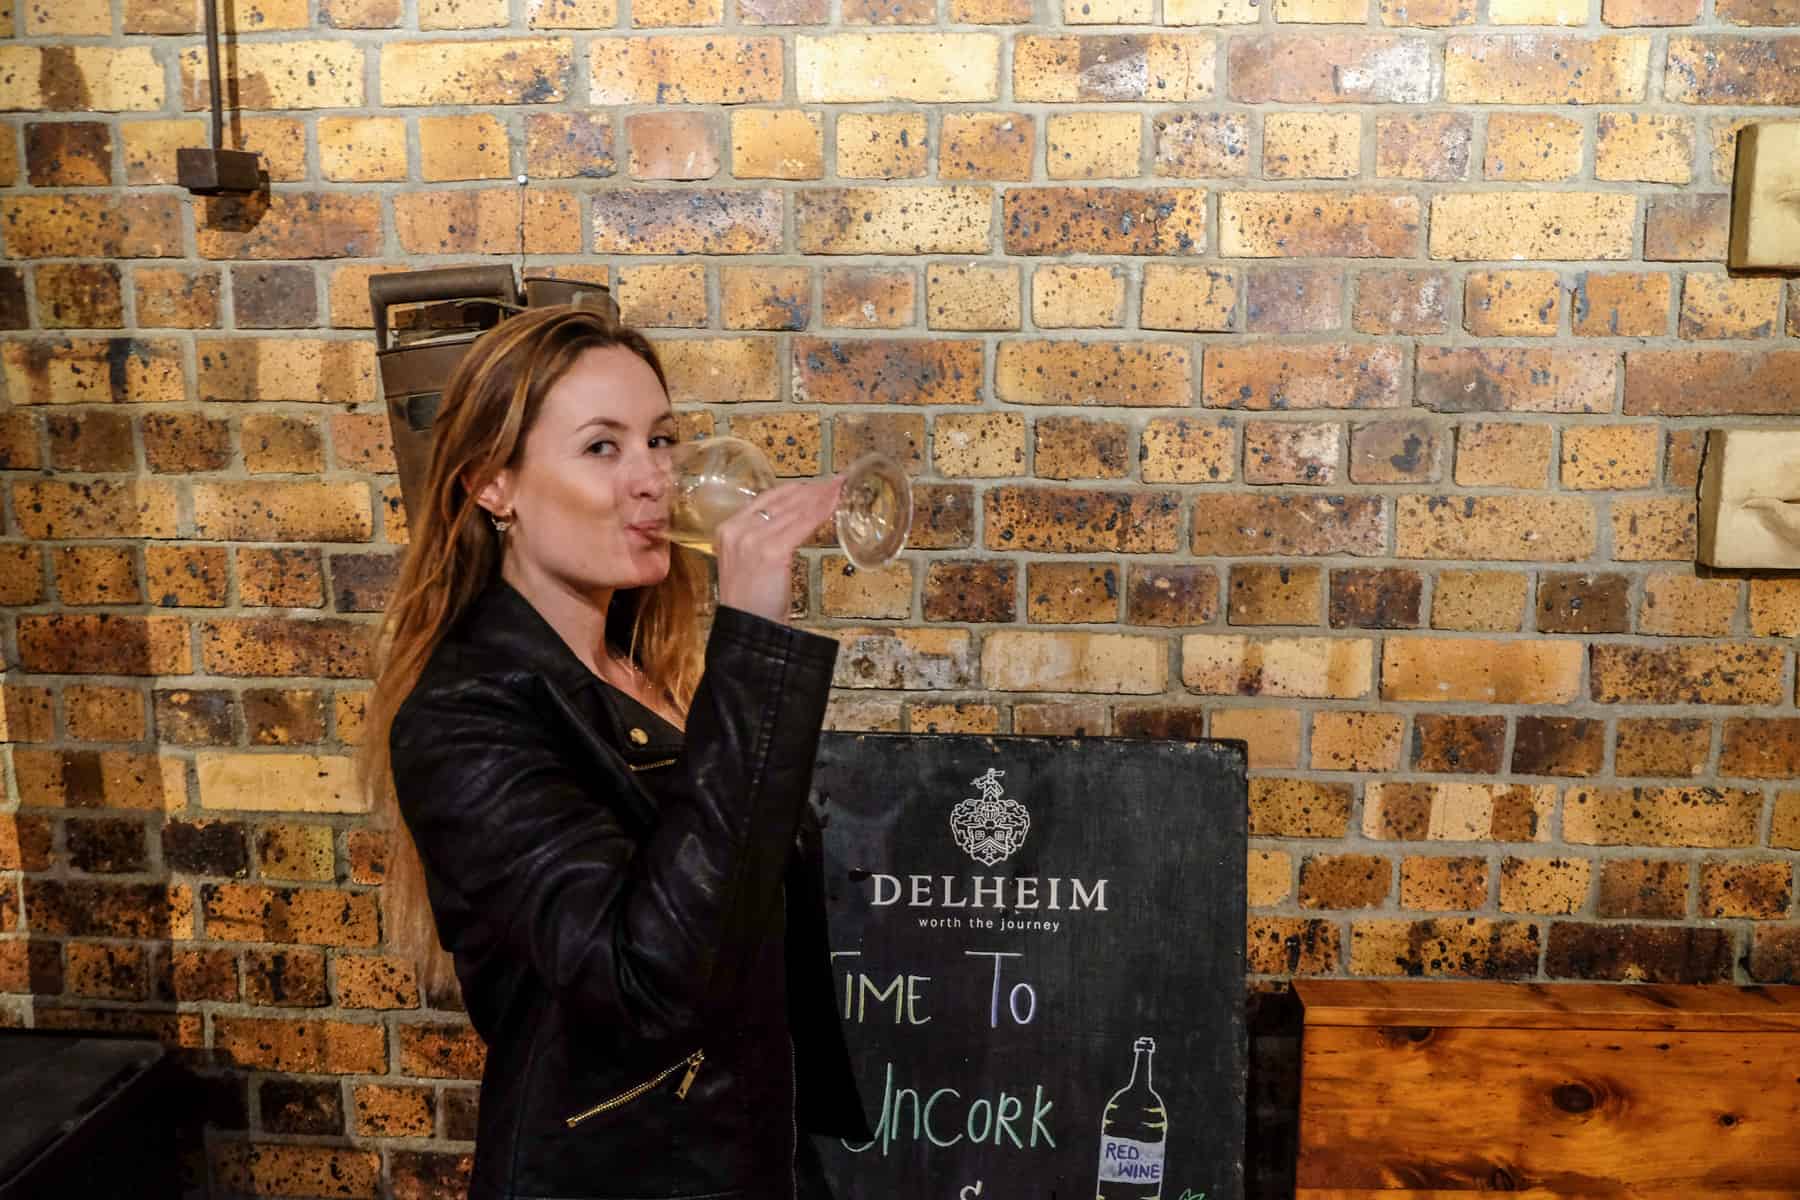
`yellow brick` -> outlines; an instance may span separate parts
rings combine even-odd
[[[1396,636],[1387,639],[1382,660],[1381,696],[1389,700],[1499,704],[1547,704],[1571,702],[1580,694],[1584,648],[1579,642],[1563,640],[1504,641]]]
[[[1140,452],[1140,476],[1143,481],[1184,483],[1228,481],[1233,477],[1237,443],[1235,425],[1225,421],[1190,417],[1154,418],[1144,427]]]
[[[578,29],[607,29],[616,25],[618,20],[618,8],[616,0],[527,0],[528,23],[531,28]]]
[[[1484,171],[1486,178],[1525,181],[1555,181],[1573,178],[1581,168],[1583,129],[1580,123],[1567,117],[1549,114],[1524,114],[1496,113],[1489,116]]]
[[[821,611],[823,615],[837,618],[904,619],[911,615],[913,580],[912,564],[903,560],[872,568],[857,568],[846,559],[835,555],[825,557],[821,563]]]
[[[186,385],[177,343],[160,339],[141,339],[128,343],[101,338],[61,338],[40,342],[9,341],[0,346],[0,371],[13,405],[113,403],[126,404],[176,402],[186,399]],[[128,348],[123,371],[115,372],[113,366],[121,350]]]
[[[1587,24],[1591,0],[1489,0],[1489,22],[1498,25],[1537,25],[1577,27]]]
[[[1653,425],[1585,425],[1568,427],[1563,433],[1561,479],[1564,488],[1575,490],[1644,488],[1652,485],[1656,479],[1657,456],[1662,436],[1660,427]]]
[[[406,127],[401,118],[323,117],[318,124],[318,133],[321,175],[327,180],[352,182],[406,180],[408,172]]]
[[[1126,281],[1123,270],[1116,266],[1040,266],[1033,272],[1032,303],[1033,321],[1039,328],[1118,327],[1124,323]]]
[[[165,107],[166,92],[163,70],[148,46],[120,48],[89,45],[47,47],[0,44],[0,111],[77,110],[91,112],[157,111]],[[78,97],[66,93],[71,84],[80,88]]]
[[[777,395],[776,339],[772,337],[741,337],[737,338],[664,338],[658,342],[658,351],[668,376],[671,399],[679,403],[775,402]]]
[[[1402,558],[1492,559],[1510,561],[1579,561],[1593,554],[1596,542],[1596,517],[1591,501],[1577,496],[1492,496],[1455,498],[1402,495],[1396,506],[1396,553]]]
[[[235,104],[247,110],[359,107],[364,104],[365,57],[361,46],[349,41],[258,42],[242,41],[235,47],[231,75],[235,90]],[[190,110],[205,108],[209,102],[205,50],[197,47],[183,51],[180,57],[181,82],[184,107]]]
[[[256,853],[262,876],[272,879],[319,882],[329,882],[335,879],[334,831],[327,825],[277,824],[263,827],[256,836]]]
[[[1439,575],[1433,598],[1431,619],[1433,628],[1452,630],[1509,632],[1521,629],[1529,581],[1525,574],[1509,571],[1445,571]]]
[[[704,327],[708,319],[708,309],[705,267],[698,263],[676,263],[620,267],[617,298],[622,318],[628,325],[655,327]]]
[[[1776,330],[1782,280],[1774,278],[1735,278],[1720,272],[1695,272],[1688,273],[1683,282],[1679,329],[1682,337],[1692,339],[1723,338],[1759,338],[1773,336]]]
[[[505,25],[509,19],[509,0],[417,0],[419,29],[426,30],[494,28]]]
[[[353,761],[347,756],[279,753],[246,753],[223,751],[200,751],[196,757],[201,806],[206,809],[297,812],[348,813],[365,812],[366,806],[356,782]]]
[[[1248,748],[1248,764],[1252,769],[1275,768],[1291,768],[1299,766],[1301,715],[1296,709],[1258,707],[1215,710],[1211,715],[1209,737],[1245,741]]]
[[[1050,115],[1047,123],[1046,172],[1053,179],[1135,178],[1140,172],[1142,149],[1142,119],[1137,113],[1074,113]]]
[[[1591,875],[1591,863],[1584,859],[1507,857],[1502,864],[1500,884],[1500,907],[1502,911],[1540,913],[1552,915],[1574,913],[1583,907],[1587,897]]]
[[[1448,782],[1426,783],[1370,783],[1365,794],[1363,836],[1381,841],[1404,834],[1408,840],[1455,841],[1550,841],[1550,822],[1558,790],[1555,785],[1530,786],[1511,784]]]
[[[999,732],[999,710],[997,706],[964,702],[941,704],[915,704],[908,706],[909,729],[916,733],[948,733],[991,734]]]
[[[602,178],[612,175],[616,168],[613,145],[614,131],[610,116],[604,112],[532,112],[525,117],[526,161],[525,170],[532,178]]]
[[[830,634],[838,639],[841,647],[834,682],[836,687],[917,690],[965,689],[973,682],[972,639],[967,630],[847,627],[831,629]]]
[[[1421,216],[1418,198],[1391,192],[1344,192],[1308,191],[1246,192],[1225,192],[1220,199],[1220,253],[1228,257],[1410,257],[1416,253]],[[1435,218],[1432,227],[1434,241],[1440,230]]]
[[[247,117],[238,122],[242,137],[238,148],[261,155],[263,168],[275,182],[304,180],[307,176],[306,149],[306,133],[304,125],[298,120],[280,117]]]
[[[1283,851],[1262,851],[1252,850],[1249,855],[1247,878],[1247,903],[1253,906],[1267,906],[1276,904],[1287,898],[1291,889],[1292,871],[1291,855]]]
[[[1785,577],[1769,579],[1754,579],[1750,580],[1748,609],[1751,634],[1760,637],[1800,637],[1800,578]]]
[[[1291,638],[1253,639],[1239,635],[1196,634],[1184,636],[1181,646],[1181,681],[1190,691],[1220,695],[1254,695],[1349,699],[1367,695],[1373,681],[1373,642],[1363,638]]]
[[[84,538],[173,538],[180,534],[175,498],[166,482],[131,479],[119,482],[99,481],[88,483],[51,479],[13,483],[12,492],[19,529],[33,540]]]
[[[1178,342],[1100,342],[1083,339],[1062,339],[1053,341],[1011,340],[1001,343],[995,361],[995,394],[1006,403],[1057,405],[1115,405],[1145,407],[1189,407],[1195,371],[1191,346]]]
[[[1612,501],[1610,514],[1613,539],[1613,557],[1616,561],[1691,560],[1695,550],[1696,503],[1692,495],[1675,497],[1621,497]]]
[[[634,0],[632,7],[632,25],[638,27],[713,26],[722,24],[724,17],[722,0]]]
[[[1144,270],[1139,324],[1146,329],[1204,332],[1219,332],[1232,330],[1239,290],[1239,275],[1235,269],[1224,267],[1188,267],[1151,263]]]
[[[808,326],[812,309],[812,290],[811,275],[807,267],[725,266],[720,269],[720,297],[723,325],[729,329],[800,330]]]
[[[196,350],[200,365],[199,397],[203,402],[260,401],[284,401],[357,404],[374,399],[375,348],[365,340],[259,339],[208,339],[197,342]]]
[[[1286,23],[1337,24],[1364,24],[1368,17],[1368,0],[1275,0],[1275,20]]]
[[[1218,41],[1210,35],[1188,34],[1158,36],[1023,36],[1016,41],[1013,53],[1013,92],[1015,101],[1058,103],[1133,101],[1178,102],[1206,100],[1213,96]]]
[[[503,178],[510,175],[510,152],[507,129],[497,118],[486,113],[456,116],[420,117],[418,124],[421,178],[429,182],[457,180]]]
[[[748,440],[763,450],[778,477],[817,476],[821,465],[822,423],[818,413],[778,412],[735,417],[731,422],[730,434]]]
[[[568,38],[492,39],[476,41],[387,42],[380,48],[380,103],[385,106],[470,105],[532,103],[559,103],[567,98],[572,65],[572,45]]]
[[[794,223],[800,254],[986,254],[992,221],[992,196],[986,187],[843,187],[799,193]]]
[[[1063,0],[1063,22],[1067,25],[1096,24],[1112,25],[1119,24],[1148,24],[1153,22],[1153,9],[1151,0]]]
[[[1489,192],[1485,193],[1440,195],[1432,200],[1430,227],[1430,257],[1441,259],[1478,260],[1546,259],[1551,260],[1625,259],[1633,256],[1636,203],[1632,195],[1613,193],[1553,192]]]
[[[1730,635],[1741,589],[1735,579],[1698,579],[1690,572],[1662,572],[1651,575],[1646,581],[1644,598],[1639,617],[1639,632],[1652,635],[1721,637]]]
[[[946,477],[1006,477],[1024,475],[1025,449],[1025,422],[1022,416],[1011,413],[957,413],[938,416],[931,442],[932,460],[937,473]]]
[[[1031,115],[1014,113],[964,113],[946,112],[942,118],[939,164],[939,176],[946,181],[976,179],[1022,180],[1031,179],[1035,124]]]
[[[927,269],[927,326],[933,329],[966,330],[1015,330],[1021,327],[1020,270],[1014,265],[970,263],[961,265],[936,264]]]
[[[1663,845],[1714,847],[1747,846],[1754,842],[1763,802],[1760,792],[1714,787],[1573,787],[1565,798],[1563,818],[1564,841],[1575,844],[1644,846]]]
[[[650,180],[693,180],[708,179],[719,173],[720,159],[716,124],[710,112],[668,110],[632,114],[625,119],[626,136],[629,148],[629,168],[632,178]]]
[[[1311,768],[1316,770],[1363,771],[1392,771],[1400,766],[1404,746],[1403,737],[1404,717],[1398,713],[1342,711],[1323,711],[1313,714],[1311,746]]]
[[[1163,23],[1170,26],[1252,24],[1260,22],[1262,10],[1258,0],[1163,0]]]
[[[204,146],[208,135],[206,122],[198,119],[128,121],[119,126],[120,139],[123,144],[127,184],[172,184],[178,180],[176,151],[183,146]]]
[[[1684,184],[1691,180],[1695,143],[1694,123],[1691,118],[1680,116],[1607,112],[1598,117],[1596,131],[1596,151],[1594,171],[1596,179]]]
[[[512,186],[399,193],[394,199],[394,233],[403,249],[413,254],[516,254],[519,250],[521,189]],[[524,241],[528,253],[578,253],[583,241],[577,196],[569,190],[538,188],[524,189]]]
[[[822,118],[816,113],[793,110],[735,110],[731,115],[732,173],[739,178],[813,179],[823,176],[823,147]]]
[[[1583,37],[1553,34],[1484,34],[1449,38],[1445,48],[1444,97],[1454,104],[1552,104],[1639,103],[1646,95],[1651,42],[1650,37]]]
[[[1161,638],[1132,635],[996,631],[985,636],[981,658],[981,686],[990,690],[1017,691],[1093,692],[1115,694],[1160,694],[1167,686],[1167,645]]]
[[[194,524],[197,536],[212,540],[295,541],[367,541],[372,533],[372,516],[367,484],[360,481],[283,482],[243,482],[196,483],[193,487]]]
[[[1552,429],[1549,425],[1476,422],[1459,426],[1456,435],[1455,483],[1464,487],[1494,486],[1520,488],[1543,488],[1546,484],[1552,453]]]
[[[1300,178],[1354,179],[1360,172],[1362,117],[1356,113],[1271,112],[1265,115],[1263,159],[1265,177],[1273,179]]]
[[[60,35],[110,35],[113,31],[111,4],[106,0],[25,0],[25,33],[29,36]],[[13,7],[9,4],[4,9],[10,35]]]
[[[778,38],[723,36],[632,36],[620,38],[597,38],[590,45],[591,104],[737,104],[781,101],[784,70],[782,44]]]
[[[836,155],[837,175],[846,178],[910,178],[927,174],[930,155],[926,119],[923,113],[846,113],[839,117],[837,123]]]
[[[1465,329],[1478,336],[1555,336],[1559,323],[1561,289],[1559,276],[1553,271],[1493,271],[1469,273],[1465,285],[1464,314]]]
[[[992,101],[999,97],[1000,38],[984,33],[908,33],[796,35],[795,72],[797,98],[804,103],[887,103],[897,101],[943,103]]]

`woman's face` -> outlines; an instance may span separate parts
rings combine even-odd
[[[582,594],[653,585],[668,575],[670,550],[665,534],[669,502],[666,462],[677,432],[667,396],[650,366],[630,350],[617,346],[585,350],[547,393],[514,466],[504,469],[479,495],[489,512],[512,515],[513,525],[504,537],[507,567]]]

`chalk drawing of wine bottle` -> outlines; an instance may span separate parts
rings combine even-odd
[[[1110,1098],[1103,1113],[1096,1200],[1160,1200],[1163,1182],[1167,1119],[1163,1101],[1152,1085],[1152,1064],[1155,1042],[1151,1037],[1140,1037],[1132,1044],[1135,1055],[1130,1082]]]

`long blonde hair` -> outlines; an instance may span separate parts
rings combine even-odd
[[[502,543],[474,494],[501,469],[516,464],[547,392],[583,352],[593,348],[622,347],[647,362],[667,391],[666,376],[648,339],[600,311],[570,306],[531,308],[502,322],[475,341],[449,380],[434,426],[431,459],[416,512],[409,512],[410,543],[383,626],[359,763],[360,782],[371,809],[387,827],[389,856],[382,901],[389,945],[417,962],[426,997],[449,995],[455,981],[451,958],[438,940],[427,897],[422,863],[397,807],[388,740],[396,711],[417,682],[432,653],[499,572]],[[667,577],[655,586],[615,593],[606,618],[606,639],[623,645],[636,665],[678,713],[685,714],[699,679],[702,655],[697,630],[704,592],[704,569],[691,553],[676,547]]]

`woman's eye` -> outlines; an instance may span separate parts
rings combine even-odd
[[[594,441],[587,446],[586,452],[590,454],[606,456],[617,452],[616,442],[603,439]]]
[[[673,435],[663,434],[651,436],[650,445],[653,449],[664,449],[669,448],[676,444],[676,439]]]

